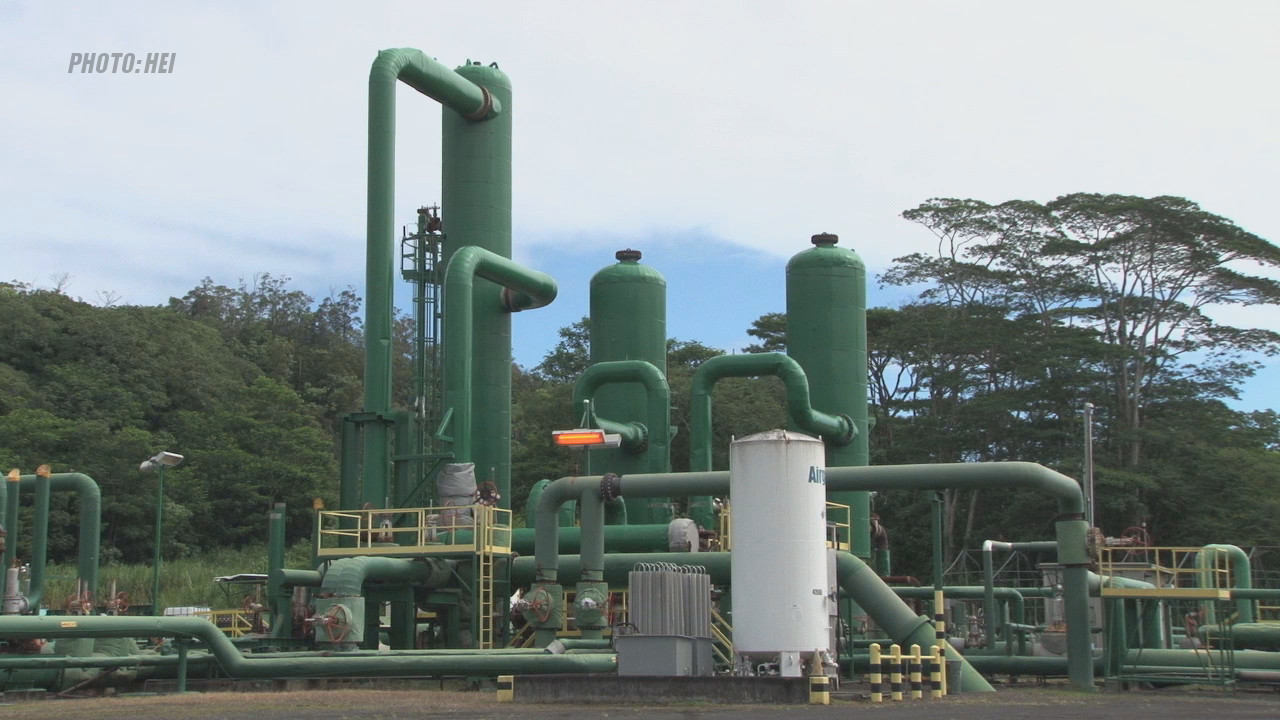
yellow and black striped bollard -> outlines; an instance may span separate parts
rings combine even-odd
[[[514,675],[501,675],[497,677],[497,701],[502,702],[513,702],[513,697]]]
[[[922,684],[922,663],[921,650],[920,646],[914,644],[910,647],[909,670],[909,674],[912,699],[923,699]]]
[[[830,705],[829,678],[825,675],[817,675],[809,677],[809,704]]]
[[[903,698],[902,678],[903,660],[900,647],[897,643],[890,646],[890,659],[891,671],[890,675],[891,691],[891,700],[900,702]]]
[[[930,663],[930,695],[931,699],[940,699],[943,695],[942,679],[944,675],[944,662],[945,655],[941,646],[934,646],[933,653]]]
[[[869,664],[871,691],[870,698],[872,703],[879,703],[883,702],[883,681],[881,647],[877,642],[870,645],[870,660]]]

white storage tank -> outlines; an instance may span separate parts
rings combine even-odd
[[[826,542],[824,445],[820,440],[791,431],[773,430],[733,441],[730,451],[732,526],[731,568],[733,595],[732,627],[735,653],[758,663],[768,656],[779,658],[782,675],[799,674],[796,665],[816,651],[830,650],[830,626],[827,598],[833,588],[828,569]]]

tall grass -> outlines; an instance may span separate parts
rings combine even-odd
[[[263,544],[234,549],[223,549],[181,558],[163,560],[161,564],[161,586],[160,601],[163,606],[204,606],[213,608],[240,607],[244,596],[253,591],[245,586],[227,586],[213,581],[215,577],[246,573],[265,573],[267,568],[267,547]],[[114,580],[117,592],[127,592],[131,604],[139,605],[150,604],[153,573],[151,563],[133,564],[111,563],[101,566],[99,574],[98,604],[106,602]],[[77,565],[73,563],[49,563],[46,572],[46,588],[43,604],[56,611],[64,610],[68,598],[76,591]],[[310,568],[310,542],[304,541],[286,549],[286,567]]]

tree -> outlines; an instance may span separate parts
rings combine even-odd
[[[940,240],[936,257],[917,254],[897,259],[897,266],[882,277],[891,284],[936,283],[922,295],[955,307],[980,303],[1003,307],[1010,313],[1037,318],[1043,325],[1078,324],[1093,330],[1111,351],[1106,361],[1114,406],[1117,456],[1132,467],[1141,461],[1146,400],[1154,385],[1180,375],[1201,377],[1210,392],[1227,393],[1256,366],[1240,358],[1247,353],[1275,354],[1280,348],[1280,336],[1274,332],[1216,324],[1206,312],[1213,305],[1280,304],[1280,283],[1239,269],[1254,264],[1267,268],[1280,268],[1280,248],[1183,198],[1162,196],[1153,198],[1076,193],[1043,205],[1029,201],[1012,201],[993,206],[976,200],[935,199],[904,213],[905,218],[929,228]]]
[[[761,316],[752,322],[751,327],[747,330],[748,334],[761,340],[761,343],[748,345],[743,351],[751,353],[768,352],[786,352],[787,317],[784,313],[772,312]]]
[[[574,382],[590,364],[590,318],[584,316],[578,321],[568,326],[561,328],[558,332],[560,339],[554,348],[545,355],[541,363],[534,368],[534,372],[542,377],[555,382],[568,383]]]

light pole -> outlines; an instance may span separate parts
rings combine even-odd
[[[140,470],[145,472],[156,468],[158,475],[158,483],[156,508],[155,534],[153,563],[152,602],[152,615],[160,615],[161,611],[159,599],[161,559],[164,490],[163,480],[165,467],[179,465],[184,459],[184,455],[163,451],[141,463]]]
[[[1083,477],[1088,527],[1095,527],[1094,473],[1093,444],[1093,417],[1094,405],[1087,401],[1084,405],[1084,470]]]

